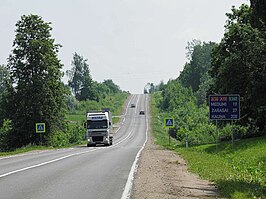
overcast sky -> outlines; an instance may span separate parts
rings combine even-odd
[[[57,42],[63,46],[60,50],[59,54],[59,58],[64,65],[64,71],[71,69],[71,62],[73,58],[73,53],[76,52],[88,60],[88,62],[93,80],[100,82],[106,79],[112,79],[123,90],[133,93],[143,93],[143,89],[146,83],[151,82],[158,85],[163,80],[166,84],[169,79],[173,79],[177,78],[186,61],[186,50],[187,42],[197,39],[206,42],[210,41],[219,42],[223,36],[226,18],[225,13],[230,11],[234,4],[237,8],[243,3],[249,4],[249,0],[135,0],[0,0],[0,64],[7,64],[6,60],[11,52],[12,47],[12,43],[15,37],[15,23],[19,20],[22,15],[35,14],[40,15],[45,22],[52,22],[52,36]],[[66,82],[68,78],[64,77],[63,81]]]

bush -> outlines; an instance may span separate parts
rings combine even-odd
[[[68,134],[60,130],[55,130],[51,135],[50,133],[49,141],[49,145],[55,147],[61,147],[69,145],[69,138]]]
[[[76,99],[73,95],[67,95],[66,97],[66,101],[67,111],[69,112],[73,112],[77,109],[78,105],[78,101]]]
[[[84,139],[85,135],[85,130],[82,125],[81,125],[77,123],[78,124],[72,125],[74,126],[69,126],[68,132],[69,136],[69,143],[72,144],[81,144]]]
[[[60,130],[55,130],[49,138],[49,145],[55,147],[61,147],[68,146],[72,144],[80,144],[84,140],[85,132],[85,131],[82,125],[78,123],[73,124],[67,123],[66,123],[64,128],[66,129],[64,131]]]
[[[239,139],[245,136],[248,132],[248,128],[240,125],[234,125],[227,123],[223,128],[219,129],[219,136],[222,141],[225,140],[230,140],[232,136],[232,132],[234,133],[234,137],[235,139]]]
[[[0,151],[4,151],[8,150],[8,139],[10,134],[12,130],[12,121],[7,119],[8,120],[4,120],[3,125],[0,129]]]
[[[194,94],[191,89],[183,87],[178,81],[172,80],[167,83],[164,92],[158,92],[153,94],[154,99],[155,97],[156,106],[159,110],[161,119],[168,117],[174,117],[174,128],[176,132],[176,139],[185,145],[186,139],[186,134],[188,137],[189,145],[194,145],[210,143],[214,143],[216,140],[216,128],[214,123],[209,120],[209,109],[206,103],[200,104],[199,106]],[[232,131],[234,131],[234,138],[240,138],[244,137],[247,133],[247,128],[239,125],[233,125],[227,124],[220,129],[220,137],[226,140],[230,140],[232,136]]]

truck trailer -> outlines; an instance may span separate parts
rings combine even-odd
[[[97,144],[103,144],[107,146],[112,145],[113,141],[112,126],[112,116],[111,112],[107,109],[104,109],[100,111],[90,111],[86,113],[86,133],[87,145],[88,147],[93,146]]]

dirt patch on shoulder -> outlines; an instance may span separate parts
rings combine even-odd
[[[188,172],[186,162],[179,156],[175,153],[171,151],[165,150],[155,145],[150,135],[149,138],[139,160],[137,173],[135,175],[131,196],[132,199],[160,199],[193,198],[218,198],[218,192],[216,186],[207,181],[201,179],[196,175]]]

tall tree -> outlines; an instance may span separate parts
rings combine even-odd
[[[6,97],[8,93],[9,88],[11,85],[9,79],[9,73],[7,69],[4,65],[0,65],[0,114],[0,127],[2,126],[3,122],[6,117],[6,109],[5,111],[6,103]]]
[[[110,90],[112,93],[120,93],[121,91],[120,87],[114,83],[111,79],[107,79],[109,80],[104,80],[102,84],[106,85]]]
[[[164,111],[171,112],[181,106],[185,106],[186,103],[190,101],[194,103],[195,102],[195,98],[194,96],[191,88],[187,88],[183,86],[182,85],[179,80],[169,80],[167,84],[165,86],[162,92],[162,97],[161,106],[160,108]]]
[[[189,62],[185,64],[183,71],[181,71],[180,75],[178,78],[184,87],[191,87],[194,92],[197,92],[201,87],[201,91],[204,91],[203,86],[207,87],[206,81],[210,81],[208,76],[206,75],[208,71],[211,67],[211,54],[212,50],[215,45],[215,43],[211,42],[205,43],[207,42],[203,42],[196,40],[191,41],[193,42],[189,42],[187,47],[185,48],[188,50],[187,57],[189,60]],[[203,92],[201,95],[205,96],[206,93],[205,91],[205,95]]]
[[[71,70],[67,70],[67,74],[70,79],[69,79],[68,83],[72,90],[77,100],[85,100],[89,99],[92,100],[96,99],[95,88],[92,78],[90,74],[89,65],[87,62],[88,60],[83,58],[83,57],[75,52],[73,56],[72,66]]]
[[[161,80],[159,84],[160,85],[155,86],[155,91],[163,91],[164,90],[166,86],[164,82]]]
[[[264,26],[266,25],[266,0],[252,0],[250,1],[251,3],[251,7],[253,10],[254,22],[255,20],[257,24],[261,24],[261,22],[265,25]],[[260,22],[259,20],[263,20]]]
[[[12,140],[12,147],[19,147],[31,143],[35,143],[38,137],[35,132],[35,124],[38,122],[46,122],[46,129],[45,140],[56,129],[60,128],[63,120],[65,107],[64,98],[65,91],[64,86],[61,80],[63,74],[61,70],[63,66],[57,56],[60,45],[54,43],[54,39],[52,38],[50,33],[52,29],[49,23],[43,21],[42,17],[35,15],[23,15],[20,20],[16,23],[15,38],[12,53],[8,59],[8,67],[10,71],[10,76],[13,87],[9,92],[8,101],[8,105],[9,117],[12,121],[14,129],[11,140]]]
[[[8,81],[9,73],[7,69],[4,65],[0,65],[0,98],[1,96],[1,95],[6,88]]]
[[[259,56],[261,61],[259,65],[257,65],[256,69],[254,72],[254,79],[256,79],[255,85],[257,94],[260,96],[257,103],[258,103],[258,123],[261,128],[264,124],[266,130],[266,101],[265,103],[266,97],[266,88],[265,90],[266,84],[266,0],[251,0],[251,6],[253,13],[252,11],[253,26],[258,28],[262,34],[262,38],[264,38],[264,47],[261,52],[260,56]]]

